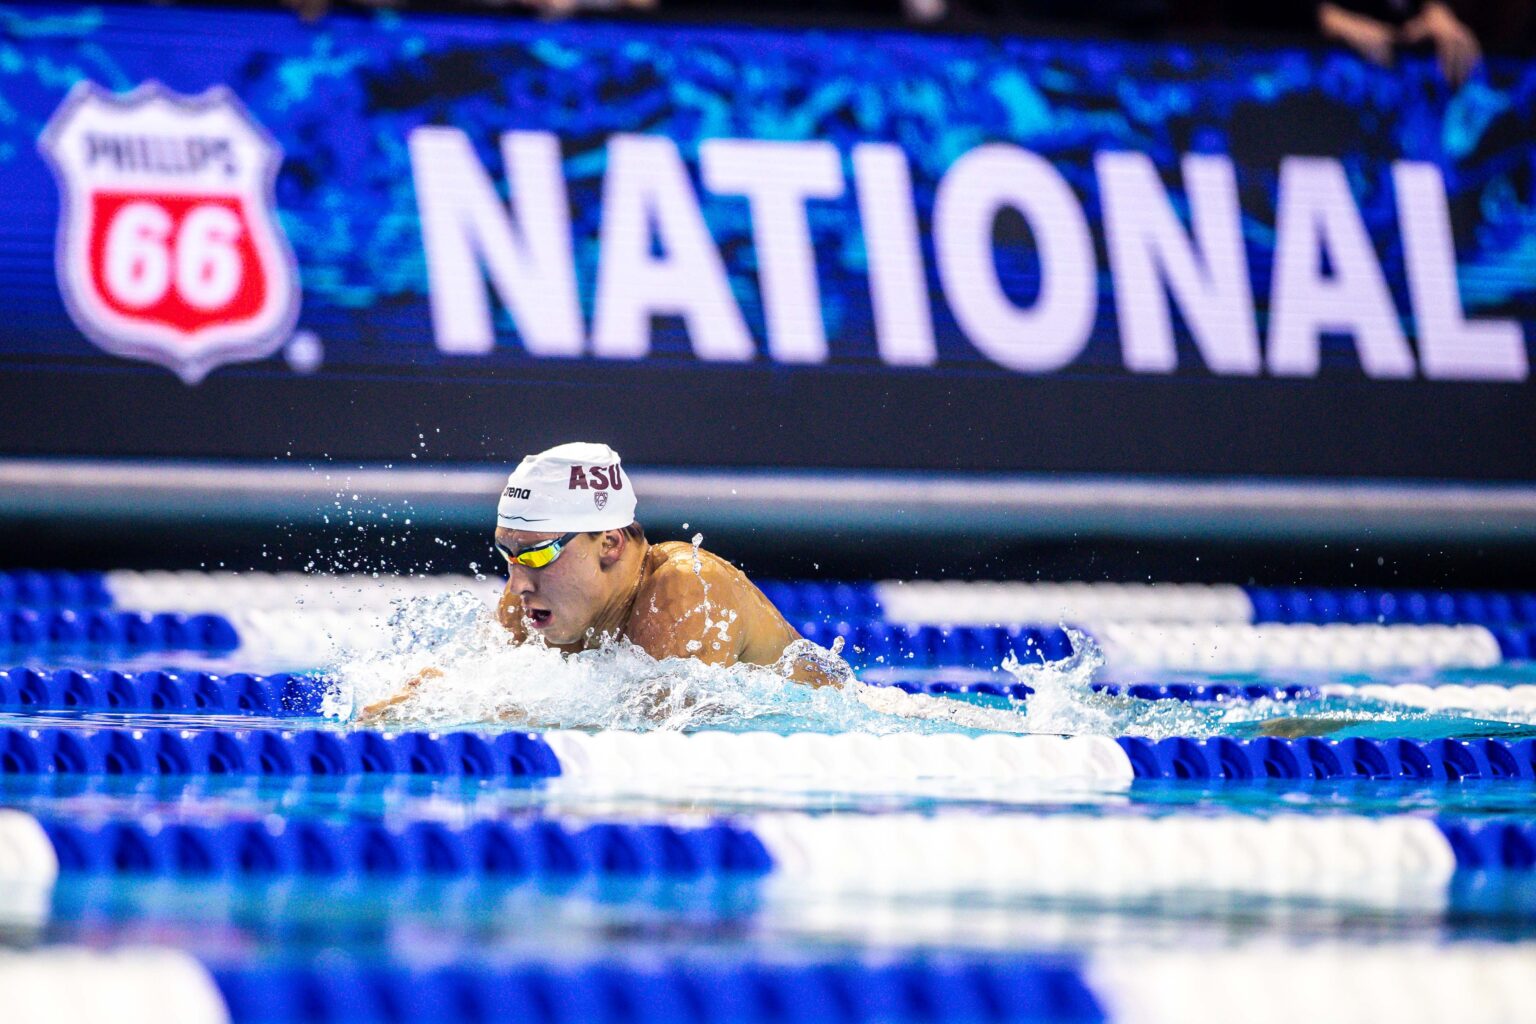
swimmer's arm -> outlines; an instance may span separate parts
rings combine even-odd
[[[829,686],[840,687],[850,679],[846,665],[835,666],[826,664],[819,658],[808,656],[802,656],[797,658],[781,659],[777,668],[792,681],[815,687]]]
[[[359,712],[356,719],[357,725],[387,725],[395,715],[394,709],[412,698],[424,680],[439,678],[444,674],[436,668],[424,668],[408,681],[402,692],[391,697],[368,705]],[[497,721],[530,729],[543,729],[557,727],[537,720],[520,708],[509,708],[495,717]]]
[[[814,651],[799,652],[790,650],[795,644],[803,642],[803,638],[759,589],[742,577],[747,591],[743,603],[744,634],[752,645],[742,654],[743,660],[759,664],[772,665],[774,669],[793,681],[814,687],[842,685],[848,678],[847,664],[835,658],[830,660]]]
[[[1258,735],[1262,736],[1292,739],[1328,735],[1350,726],[1369,721],[1369,719],[1344,717],[1334,718],[1303,717],[1301,718],[1281,718],[1264,721],[1258,724]]]
[[[442,677],[441,669],[426,667],[421,669],[407,681],[401,692],[391,697],[367,705],[356,715],[356,723],[361,725],[382,723],[388,718],[392,709],[410,699],[424,680]]]

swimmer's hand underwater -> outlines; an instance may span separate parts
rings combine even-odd
[[[441,678],[444,673],[438,668],[426,667],[421,669],[405,683],[402,691],[389,698],[366,705],[356,716],[356,723],[360,725],[383,725],[391,723],[396,717],[403,717],[404,705],[416,695],[422,683],[427,680]],[[508,710],[499,716],[500,722],[521,725],[531,728],[541,728],[540,724],[532,721],[525,713],[515,710]]]
[[[406,682],[401,692],[391,697],[367,705],[358,712],[356,721],[360,724],[381,723],[389,718],[392,710],[410,699],[424,680],[438,678],[443,675],[441,670],[425,666]]]

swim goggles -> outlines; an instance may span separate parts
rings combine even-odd
[[[532,569],[541,569],[551,564],[559,557],[566,545],[577,536],[578,532],[571,532],[554,539],[537,544],[519,551],[514,551],[497,540],[494,545],[497,551],[505,558],[509,565],[513,563]]]

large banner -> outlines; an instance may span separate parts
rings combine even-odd
[[[1536,395],[1530,357],[1536,306],[1536,64],[1496,60],[1457,92],[1424,60],[1386,71],[1327,50],[522,21],[514,18],[334,17],[310,27],[282,13],[64,5],[0,9],[0,451],[11,454],[502,461],[559,439],[607,439],[635,464],[1536,480]]]

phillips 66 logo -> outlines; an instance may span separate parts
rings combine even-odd
[[[182,97],[153,82],[119,96],[86,82],[76,86],[53,117],[38,142],[58,178],[62,208],[56,255],[59,286],[72,318],[85,336],[110,353],[161,363],[193,385],[219,364],[265,357],[287,341],[298,313],[299,290],[296,264],[275,215],[273,186],[282,151],[229,90],[217,87],[195,97]]]

